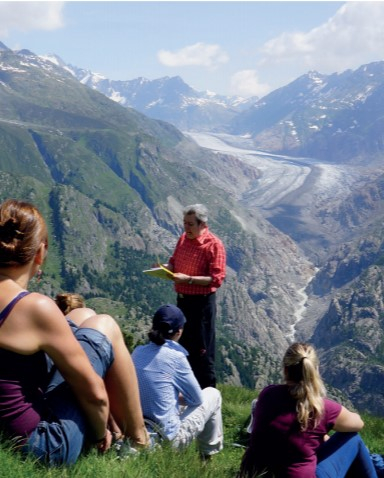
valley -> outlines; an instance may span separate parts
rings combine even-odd
[[[333,208],[351,195],[355,188],[361,187],[380,174],[380,170],[368,171],[361,167],[348,164],[331,164],[311,158],[298,158],[255,150],[251,140],[245,137],[225,134],[194,132],[186,132],[198,145],[217,153],[234,156],[242,162],[256,169],[259,175],[257,180],[238,194],[238,201],[250,212],[255,209],[274,226],[295,241],[304,257],[312,263],[313,273],[307,278],[304,286],[295,285],[295,303],[289,330],[283,333],[288,342],[298,339],[309,340],[318,321],[324,315],[329,307],[331,296],[319,296],[310,294],[308,287],[318,271],[325,265],[334,252],[346,240],[352,240],[354,232],[353,228],[344,228],[331,217]]]
[[[346,231],[327,220],[327,208],[340,202],[350,195],[355,187],[367,183],[381,172],[376,170],[370,171],[363,167],[349,164],[331,164],[312,158],[298,158],[255,150],[251,140],[245,137],[226,134],[187,132],[186,135],[190,137],[200,146],[218,153],[231,155],[258,171],[260,177],[239,195],[238,199],[247,210],[257,209],[261,215],[267,219],[282,232],[290,236],[303,250],[306,256],[317,265],[321,264],[346,236],[350,237],[351,231]],[[319,211],[326,211],[319,216]]]

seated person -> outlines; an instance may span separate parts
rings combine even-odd
[[[27,291],[29,282],[38,272],[46,257],[48,248],[48,233],[45,221],[36,207],[28,203],[10,199],[0,204],[0,423],[0,430],[7,437],[11,438],[20,452],[34,456],[37,460],[48,465],[74,464],[83,450],[86,441],[93,442],[100,452],[106,452],[112,445],[112,432],[109,425],[112,415],[123,434],[135,448],[149,447],[150,438],[144,424],[135,369],[118,324],[108,315],[93,315],[84,321],[79,327],[71,329],[63,314],[52,299],[39,293]]]
[[[113,320],[110,316],[103,314],[97,314],[94,310],[87,307],[84,299],[79,293],[61,293],[56,295],[55,300],[56,304],[66,317],[67,320],[74,332],[82,325],[86,325],[85,321],[91,317],[96,316],[103,320],[108,321]],[[108,421],[108,427],[112,434],[114,444],[122,441],[124,437],[122,432],[111,414],[110,415]],[[114,447],[118,450],[118,445]]]
[[[254,405],[250,444],[243,457],[238,478],[250,478],[262,473],[263,477],[286,478],[342,478],[346,476],[357,478],[378,478],[368,451],[358,433],[364,425],[359,415],[348,410],[340,404],[325,398],[325,388],[319,373],[317,356],[313,346],[303,343],[294,343],[287,350],[283,360],[285,384],[269,386],[263,389]],[[337,432],[329,438],[328,433],[331,429]]]
[[[172,442],[172,446],[179,448],[184,447],[196,439],[201,458],[206,458],[220,451],[223,446],[223,435],[221,409],[221,394],[216,388],[208,387],[202,390],[193,373],[187,358],[187,351],[178,342],[183,332],[183,328],[186,321],[185,317],[181,310],[174,305],[168,304],[159,308],[153,317],[152,328],[148,334],[150,341],[147,345],[138,346],[133,352],[132,357],[135,366],[139,384],[140,396],[144,417],[153,421],[160,427],[162,435]]]
[[[73,310],[79,308],[85,308],[86,306],[84,298],[80,294],[74,293],[60,293],[56,295],[55,300],[56,303],[65,316],[69,314]]]
[[[71,326],[79,326],[87,319],[92,316],[97,314],[94,310],[87,307],[84,298],[80,294],[74,293],[61,293],[56,295],[55,300],[56,304],[66,317],[69,322]]]

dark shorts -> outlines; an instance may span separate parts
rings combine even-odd
[[[87,423],[84,415],[72,391],[60,373],[56,370],[48,387],[45,398],[49,415],[39,423],[37,427],[31,434],[22,449],[23,453],[32,454],[42,462],[51,466],[75,463],[83,448],[87,430]],[[86,353],[94,369],[99,376],[104,377],[107,371],[113,362],[114,358],[112,346],[108,338],[99,331],[88,328],[78,328],[73,332]]]

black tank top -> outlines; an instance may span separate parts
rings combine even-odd
[[[44,408],[43,397],[43,391],[46,387],[48,376],[46,357],[44,352],[40,352],[30,355],[22,355],[6,349],[0,348],[0,428],[11,436],[28,436],[36,427],[42,418]],[[30,293],[29,291],[21,291],[0,313],[0,334],[2,325],[18,301]]]

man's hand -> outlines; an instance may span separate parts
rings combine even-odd
[[[181,283],[188,283],[191,277],[191,276],[181,273],[175,273],[173,276],[173,278],[174,282],[178,284]]]

